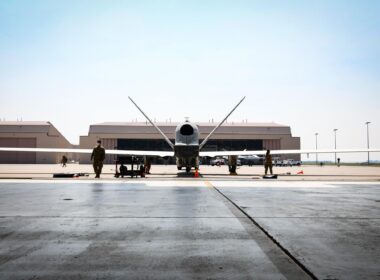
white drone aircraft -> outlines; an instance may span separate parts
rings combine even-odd
[[[176,163],[179,171],[184,167],[188,173],[193,167],[197,170],[199,167],[199,157],[233,156],[265,155],[266,151],[261,150],[225,151],[202,151],[202,149],[214,133],[227,119],[243,101],[245,98],[244,96],[239,102],[229,113],[209,134],[200,144],[199,141],[199,131],[196,125],[188,121],[180,124],[176,127],[175,134],[175,143],[172,142],[162,131],[143,111],[133,100],[131,97],[128,97],[135,106],[163,137],[173,151],[150,151],[128,150],[106,150],[106,154],[120,155],[139,156],[176,157]],[[331,153],[347,153],[370,152],[380,152],[380,149],[331,149],[327,150],[271,150],[271,155],[294,154],[308,154]],[[0,151],[40,152],[77,153],[84,153],[91,154],[93,149],[74,149],[52,148],[14,148],[0,147]]]

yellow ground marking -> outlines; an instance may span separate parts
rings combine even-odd
[[[214,188],[214,186],[212,185],[213,184],[208,181],[204,181],[205,185],[210,188]]]

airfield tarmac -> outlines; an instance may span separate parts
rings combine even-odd
[[[380,182],[380,166],[343,166],[339,167],[333,166],[326,166],[322,167],[313,165],[305,165],[298,167],[274,167],[274,173],[279,175],[278,180],[313,181],[375,181]],[[63,169],[59,164],[0,164],[0,179],[11,179],[20,178],[27,179],[51,179],[53,173],[59,173],[63,172],[70,173],[88,173],[93,177],[93,169],[91,165],[87,164],[69,164]],[[242,166],[237,169],[238,176],[228,176],[228,166],[214,166],[200,165],[200,179],[208,180],[209,179],[232,180],[262,180],[262,176],[265,172],[263,166]],[[176,166],[172,165],[152,165],[151,174],[147,176],[147,179],[159,180],[168,179],[187,179],[191,177],[182,172],[178,172]],[[114,179],[115,165],[104,165],[102,178],[109,180]],[[82,180],[87,178],[78,178]],[[304,174],[296,174],[301,172]]]
[[[336,180],[325,181],[335,176],[322,177],[318,180],[273,180],[253,179],[255,175],[238,176],[206,175],[200,178],[184,177],[174,178],[170,175],[154,174],[148,179],[114,179],[110,173],[100,180],[90,178],[54,180],[47,176],[35,179],[0,179],[0,279],[380,279],[380,184],[372,175],[370,181],[358,181],[360,177],[344,182]],[[367,171],[366,176],[371,175],[373,171]]]

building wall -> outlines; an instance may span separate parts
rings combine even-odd
[[[247,125],[241,126],[239,125],[221,126],[210,140],[263,140],[263,149],[300,149],[300,137],[292,137],[290,127],[286,126],[251,126]],[[95,146],[98,139],[101,139],[105,147],[112,149],[117,146],[117,139],[162,139],[162,137],[153,127],[148,124],[140,124],[133,123],[124,125],[111,125],[103,124],[90,126],[89,136],[80,136],[80,148],[91,148]],[[159,126],[164,133],[171,139],[174,139],[175,125],[164,124]],[[215,124],[207,124],[203,126],[199,126],[201,142],[213,128]],[[90,163],[90,155],[80,154],[80,163]],[[281,158],[290,158],[299,160],[301,155],[282,155]],[[113,163],[117,156],[111,156],[106,159],[106,163]]]
[[[30,152],[0,152],[0,164],[15,164],[19,163],[32,164],[36,164],[36,153]],[[19,147],[36,148],[36,138],[24,138],[4,137],[0,137],[0,147]]]
[[[53,125],[49,126],[49,130],[48,134],[42,135],[37,136],[37,147],[44,148],[71,148],[73,147],[63,136]],[[61,159],[64,154],[70,159],[71,159],[76,157],[70,154],[60,153],[37,153],[37,162],[42,164],[47,163],[60,163]]]
[[[8,146],[48,148],[93,148],[96,144],[97,139],[101,139],[106,149],[114,149],[117,145],[118,139],[162,139],[162,137],[150,124],[144,123],[127,123],[116,125],[103,124],[90,126],[89,135],[80,137],[80,145],[76,146],[69,143],[61,133],[50,122],[0,122],[0,146]],[[210,140],[262,140],[262,149],[300,149],[300,137],[292,137],[290,127],[270,124],[230,124],[220,127]],[[59,163],[62,157],[63,153],[25,153],[27,152],[12,153],[0,152],[0,163]],[[210,123],[204,123],[199,125],[200,135],[200,140],[204,139],[216,124]],[[176,124],[164,123],[159,126],[170,139],[174,139],[174,133]],[[90,163],[90,154],[65,154],[70,159],[78,160],[82,163]],[[117,157],[113,155],[107,155],[106,159],[106,163],[114,163]],[[287,158],[300,159],[300,155],[285,155],[281,158]]]
[[[93,148],[96,144],[96,141],[101,139],[93,135],[88,135],[90,136],[80,136],[80,142],[79,147],[82,149],[89,149]],[[91,163],[90,156],[89,154],[79,154],[79,163],[83,164],[87,164]]]
[[[281,140],[279,139],[264,139],[263,142],[263,150],[277,150],[281,149]]]
[[[47,122],[45,124],[35,125],[28,125],[28,122],[18,122],[14,125],[4,124],[0,123],[0,145],[4,147],[29,147],[33,146],[39,148],[71,148],[73,147],[54,126]],[[62,157],[63,153],[44,153],[22,152],[14,152],[10,154],[7,152],[0,152],[0,163],[29,163],[46,164],[59,163]],[[72,154],[66,154],[70,158],[74,157]],[[26,139],[34,139],[32,145],[30,140]]]
[[[101,139],[103,147],[106,149],[116,149],[117,147],[117,139],[105,138],[103,138]],[[107,164],[114,164],[117,159],[117,155],[106,155],[105,162]]]
[[[281,149],[285,150],[300,149],[301,149],[301,141],[300,137],[293,137],[287,136],[289,137],[283,137],[281,140]],[[300,154],[296,155],[294,154],[290,154],[292,155],[282,155],[281,158],[284,159],[290,159],[301,160],[301,156]]]

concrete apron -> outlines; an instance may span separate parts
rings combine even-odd
[[[58,183],[0,183],[0,279],[91,279],[95,278],[130,279],[206,279],[309,279],[314,277],[277,244],[240,209],[208,183],[200,182],[165,182],[127,183],[118,184],[100,183],[84,183],[78,184],[66,182]]]

